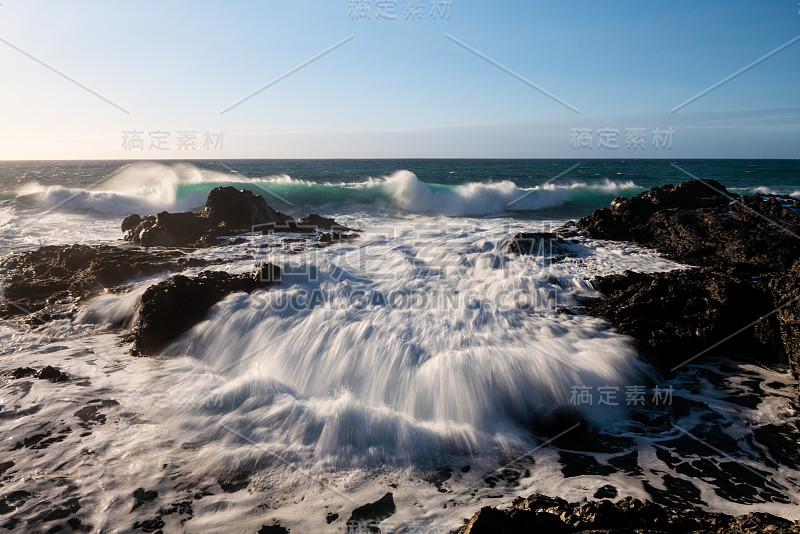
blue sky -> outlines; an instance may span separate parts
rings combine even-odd
[[[675,113],[671,109],[800,34],[798,0],[742,1],[608,2],[572,1],[564,2],[451,0],[448,17],[432,17],[432,0],[424,0],[421,20],[405,20],[406,0],[394,1],[396,20],[376,19],[380,0],[369,0],[370,18],[353,19],[350,0],[269,0],[230,2],[133,2],[2,0],[0,14],[0,63],[4,73],[0,89],[0,159],[335,157],[800,157],[800,42],[795,43]],[[447,38],[446,33],[581,110],[579,115]],[[349,36],[351,40],[224,114],[219,112]],[[644,128],[648,144],[636,152],[625,148],[626,128]],[[620,149],[597,149],[599,128],[617,130]],[[570,147],[572,129],[592,130],[592,149]],[[196,151],[177,151],[179,131],[196,129]],[[655,149],[651,137],[654,129],[673,129],[671,147]],[[142,131],[143,151],[122,146],[124,131]],[[204,132],[225,132],[222,149],[204,148]],[[149,148],[151,131],[169,132],[166,151]],[[43,66],[30,55],[128,111],[124,112]]]

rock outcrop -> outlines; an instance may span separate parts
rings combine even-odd
[[[609,500],[591,501],[580,503],[570,503],[562,499],[537,494],[524,499],[518,498],[509,509],[503,510],[486,506],[474,515],[458,534],[487,534],[491,533],[522,534],[537,532],[553,533],[604,532],[635,532],[640,534],[683,533],[712,533],[727,532],[741,534],[762,534],[767,532],[777,534],[800,532],[800,524],[766,513],[753,513],[736,517],[694,509],[676,509],[661,506],[649,501],[627,497],[614,503]]]
[[[654,274],[626,274],[596,279],[597,287],[606,297],[605,302],[587,302],[587,312],[608,319],[623,332],[633,335],[662,368],[686,360],[723,342],[737,352],[757,357],[762,361],[788,361],[796,376],[800,376],[800,226],[800,201],[788,196],[763,195],[741,196],[728,192],[724,186],[712,180],[690,180],[674,186],[667,185],[651,189],[632,198],[615,198],[610,208],[598,210],[577,222],[577,228],[590,238],[631,241],[655,249],[671,259],[703,269],[680,273]]]
[[[631,272],[599,278],[596,283],[606,298],[588,300],[585,310],[588,314],[606,319],[617,327],[619,331],[638,340],[640,347],[662,371],[668,372],[718,342],[717,351],[730,351],[754,357],[763,363],[775,363],[780,361],[781,343],[776,319],[770,316],[754,324],[755,320],[771,311],[773,306],[770,297],[748,281],[725,275],[705,267],[700,269],[679,270],[662,273],[639,273]]]
[[[347,525],[358,529],[361,527],[373,527],[381,521],[393,515],[397,509],[393,498],[393,494],[389,492],[375,502],[366,504],[353,510]]]
[[[255,194],[248,190],[238,190],[231,186],[215,188],[209,192],[204,209],[200,213],[190,212],[172,213],[164,211],[154,216],[141,217],[137,214],[128,215],[123,221],[121,227],[125,240],[144,246],[203,248],[227,243],[224,237],[247,231],[315,233],[316,229],[346,231],[350,229],[332,220],[312,213],[296,221],[291,217],[275,210],[268,205],[263,196]]]
[[[28,315],[30,321],[43,323],[53,318],[71,315],[75,310],[76,303],[81,299],[95,295],[133,279],[172,270],[182,270],[186,268],[206,265],[209,261],[187,256],[179,251],[159,251],[155,252],[102,245],[60,245],[42,247],[36,250],[10,255],[3,259],[1,266],[5,273],[4,297],[0,303],[0,317]]]
[[[326,218],[316,214],[308,214],[297,221],[297,226],[307,229],[331,230],[348,231],[354,231],[338,223],[333,218]]]
[[[756,276],[788,270],[800,256],[800,201],[788,196],[761,195],[741,196],[728,192],[724,186],[712,180],[690,180],[674,186],[667,185],[651,189],[632,198],[616,198],[610,207],[598,210],[577,222],[577,228],[591,238],[634,242],[657,250],[672,259],[689,265],[714,267],[741,276]]]
[[[14,379],[20,379],[28,376],[32,376],[41,380],[51,380],[55,382],[67,382],[71,380],[68,375],[58,369],[49,365],[38,371],[28,367],[20,367],[7,374]]]
[[[220,244],[225,241],[220,237],[251,230],[255,227],[274,228],[287,227],[294,222],[289,216],[276,211],[269,206],[262,196],[253,194],[250,190],[238,190],[232,186],[215,188],[209,192],[204,209],[201,213],[187,212],[176,213],[162,212],[155,216],[141,217],[135,214],[127,216],[121,225],[124,239],[143,246],[182,247],[200,248]]]
[[[250,292],[269,286],[280,280],[281,273],[278,267],[270,264],[260,265],[256,273],[238,274],[231,274],[221,271],[206,271],[193,278],[179,275],[148,288],[142,296],[140,304],[129,339],[133,343],[132,354],[144,356],[156,354],[168,344],[201,320],[212,306],[231,293],[240,292]]]

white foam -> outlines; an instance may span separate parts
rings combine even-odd
[[[491,183],[469,183],[453,186],[439,186],[421,182],[414,173],[404,170],[393,173],[383,181],[383,187],[391,196],[397,206],[404,210],[419,214],[439,214],[449,216],[472,216],[495,215],[515,211],[538,210],[560,206],[572,200],[574,190],[584,189],[610,195],[618,194],[621,190],[639,187],[632,182],[618,183],[606,179],[598,184],[588,185],[582,182],[574,182],[567,185],[547,184],[530,188],[521,188],[509,180]]]

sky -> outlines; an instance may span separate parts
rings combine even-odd
[[[1,0],[0,11],[0,159],[161,159],[473,157],[478,158],[728,158],[800,158],[800,5],[797,0],[614,1],[338,0],[167,1],[105,2],[97,0]]]

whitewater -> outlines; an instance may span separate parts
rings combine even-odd
[[[142,278],[85,302],[77,316],[28,329],[9,321],[0,324],[0,353],[7,368],[55,363],[77,378],[68,384],[4,382],[0,428],[10,450],[23,434],[42,433],[59,439],[33,453],[14,456],[15,469],[33,474],[25,484],[44,500],[80,499],[85,522],[107,531],[131,529],[130,495],[138,488],[156,491],[161,498],[191,504],[165,517],[167,531],[219,532],[232,522],[254,531],[273,520],[296,532],[343,532],[351,510],[392,491],[398,511],[382,527],[427,532],[449,532],[484,505],[508,506],[514,497],[540,492],[580,501],[611,482],[623,494],[647,499],[649,488],[670,492],[664,476],[681,478],[680,469],[665,463],[654,445],[679,437],[676,431],[663,436],[640,425],[624,398],[627,387],[672,387],[682,399],[705,407],[685,414],[687,422],[715,418],[714,426],[741,438],[744,421],[760,425],[797,416],[794,396],[776,384],[795,385],[785,372],[749,365],[740,367],[768,395],[758,410],[734,403],[729,393],[754,387],[700,363],[668,381],[637,357],[633,342],[600,320],[579,314],[581,299],[597,295],[590,278],[629,270],[655,272],[686,268],[638,246],[575,237],[567,255],[514,256],[505,251],[510,236],[522,231],[551,231],[571,218],[647,188],[633,179],[577,179],[521,185],[506,179],[444,183],[425,182],[409,170],[335,180],[292,178],[290,173],[255,176],[185,164],[137,163],[122,166],[92,183],[49,184],[28,180],[4,195],[0,208],[0,243],[5,252],[29,250],[45,244],[89,243],[122,244],[119,224],[124,215],[200,209],[213,186],[232,185],[263,195],[273,208],[296,216],[315,211],[363,232],[359,239],[325,248],[302,248],[275,235],[246,234],[243,243],[189,253],[220,262],[213,268],[235,273],[251,271],[255,262],[270,261],[284,268],[280,286],[248,294],[232,294],[214,306],[207,317],[154,358],[133,358],[120,338],[119,325],[131,324],[142,292],[168,275]],[[596,469],[588,476],[565,476],[563,452],[549,444],[550,438],[573,427],[571,421],[583,421],[627,440],[623,449],[590,455],[602,467],[636,451],[637,478],[622,470]],[[720,491],[713,481],[694,480],[709,509],[737,514],[758,510],[799,519],[793,491],[747,502]],[[797,488],[800,472],[753,456],[748,462],[784,488]],[[621,403],[575,405],[577,388],[617,388]],[[74,418],[86,406],[97,406],[104,422]],[[154,514],[144,506],[136,518]]]

